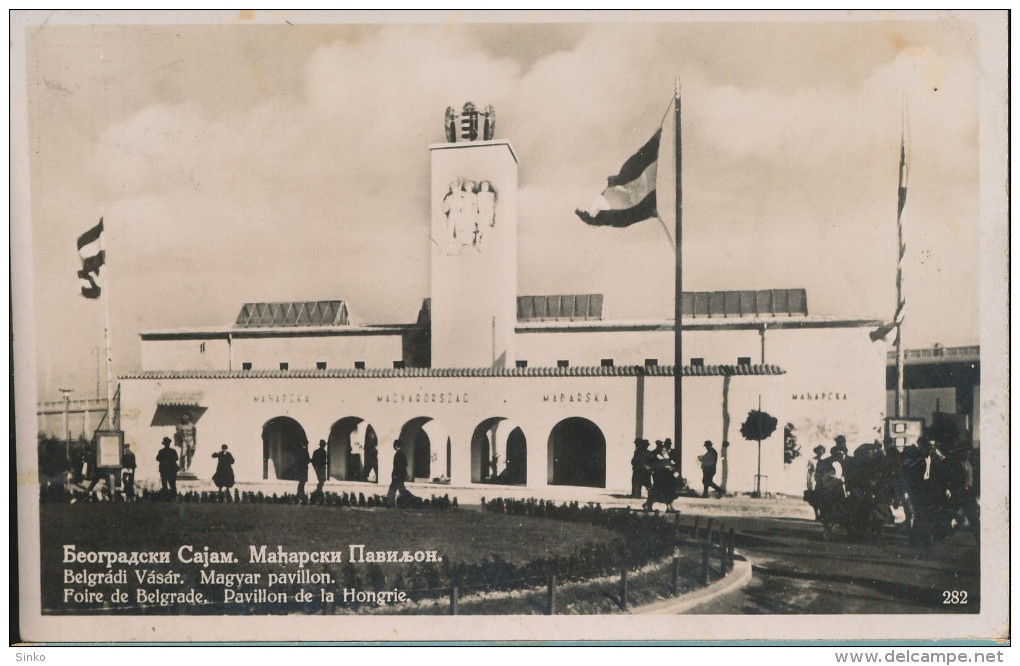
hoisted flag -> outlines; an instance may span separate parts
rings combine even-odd
[[[101,217],[99,223],[80,236],[77,241],[77,249],[82,262],[82,268],[77,274],[81,281],[81,295],[89,299],[97,299],[101,293],[101,288],[98,282],[100,270],[105,262],[105,251],[103,247],[103,221]]]
[[[657,207],[656,186],[659,151],[662,130],[660,127],[654,134],[650,140],[625,162],[618,174],[609,177],[606,188],[590,207],[588,211],[576,210],[578,217],[588,225],[599,226],[626,227],[658,215]]]
[[[898,175],[897,202],[897,226],[898,242],[896,279],[897,293],[897,307],[892,321],[883,324],[873,331],[870,335],[872,341],[884,340],[893,330],[897,330],[897,341],[899,345],[899,328],[904,321],[905,299],[903,293],[903,266],[905,258],[906,247],[903,237],[903,225],[902,216],[906,201],[909,176],[909,167],[906,130],[906,107],[904,102],[903,116],[901,131],[901,142]]]

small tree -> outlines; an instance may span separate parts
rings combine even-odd
[[[754,496],[761,497],[761,441],[771,436],[777,427],[778,420],[766,412],[759,410],[751,410],[745,422],[741,425],[740,432],[745,439],[751,441],[758,441],[758,455],[757,474],[755,480],[755,489]]]

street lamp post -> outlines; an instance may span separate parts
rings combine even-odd
[[[69,413],[70,394],[72,393],[73,389],[60,388],[64,402],[64,422],[65,444],[65,455],[69,463],[70,461],[70,436]]]

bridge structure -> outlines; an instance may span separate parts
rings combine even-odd
[[[946,347],[937,344],[930,347],[904,350],[904,388],[906,392],[906,417],[923,418],[927,426],[932,424],[936,413],[956,414],[965,418],[975,447],[979,445],[980,399],[980,347],[976,345],[968,346]],[[886,388],[887,392],[887,414],[895,413],[895,394],[896,380],[895,351],[890,351],[887,360]]]

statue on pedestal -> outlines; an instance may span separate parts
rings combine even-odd
[[[181,423],[176,426],[175,439],[175,445],[181,449],[180,458],[180,468],[181,472],[187,472],[193,459],[197,444],[197,434],[196,427],[192,422],[189,414],[184,414],[181,418]]]

